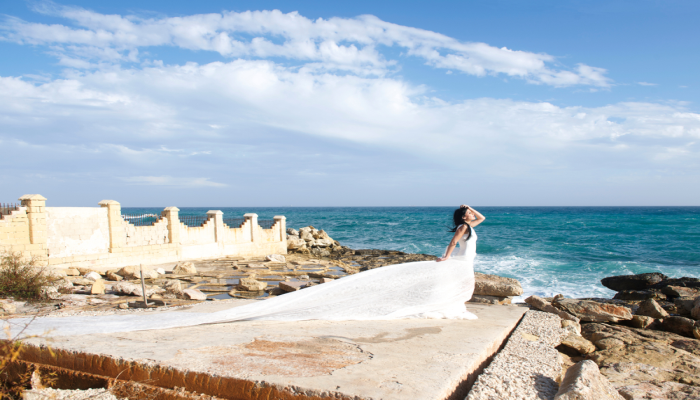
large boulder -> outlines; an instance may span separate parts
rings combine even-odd
[[[648,328],[657,321],[655,318],[647,316],[638,315],[634,315],[631,321],[631,325],[636,328],[642,329],[646,329]]]
[[[700,288],[700,278],[684,277],[679,278],[670,278],[666,279],[656,284],[652,287],[658,289],[663,289],[664,287],[671,286],[691,288]]]
[[[598,302],[590,300],[564,299],[559,299],[553,303],[558,308],[568,312],[583,321],[594,322],[618,322],[621,320],[632,320],[632,314],[629,308],[618,305]]]
[[[639,307],[636,312],[637,316],[638,315],[646,316],[654,318],[661,319],[668,317],[670,315],[653,299],[648,299],[640,302]]]
[[[483,295],[504,297],[511,296],[522,296],[523,290],[518,280],[511,278],[502,277],[494,275],[489,275],[475,272],[475,286],[474,295]]]
[[[624,400],[607,378],[602,375],[597,365],[593,361],[585,360],[576,364],[568,369],[564,378],[554,399],[557,400]]]
[[[574,334],[569,334],[562,339],[559,346],[571,351],[572,350],[578,353],[583,355],[592,353],[596,351],[596,347],[593,343],[586,339],[581,336]]]
[[[694,327],[696,321],[688,318],[677,316],[671,316],[663,319],[661,323],[661,328],[666,331],[675,333],[683,336],[690,337],[694,337],[693,331]],[[700,384],[700,380],[698,383]]]
[[[307,242],[302,239],[296,238],[294,239],[288,239],[287,242],[287,249],[290,250],[295,250],[302,249],[307,247]]]
[[[700,288],[696,288],[679,286],[667,286],[663,288],[662,287],[661,292],[665,294],[671,298],[690,297],[694,298],[695,297],[700,296]]]
[[[262,291],[267,287],[267,283],[259,281],[253,278],[241,278],[237,287],[237,289],[245,291]]]
[[[173,274],[180,275],[189,275],[196,274],[197,270],[195,266],[192,262],[180,262],[175,266],[173,270]]]
[[[646,273],[634,275],[627,275],[608,277],[601,280],[602,285],[614,291],[633,290],[644,290],[669,278],[667,276],[657,272],[652,273]]]
[[[652,299],[661,300],[666,300],[667,296],[659,291],[655,290],[625,290],[616,293],[612,299],[637,301],[642,300]]]
[[[299,235],[299,232],[296,230],[292,228],[287,228],[286,232],[288,235],[297,236]]]
[[[332,239],[328,238],[329,239],[320,238],[319,239],[315,239],[314,242],[313,246],[325,248],[331,246],[333,243]]]
[[[569,320],[577,322],[581,321],[576,317],[551,305],[552,304],[539,296],[533,295],[524,300],[526,303],[542,311],[558,315],[558,316],[564,320]]]
[[[691,311],[691,317],[697,320],[700,320],[700,297],[697,297],[694,301],[693,305],[694,305]]]
[[[307,228],[301,228],[299,232],[300,239],[301,239],[308,242],[314,240],[314,238],[311,232],[311,229]]]

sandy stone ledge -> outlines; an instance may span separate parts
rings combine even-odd
[[[561,320],[558,316],[543,312],[531,310],[526,313],[518,326],[514,331],[502,351],[498,353],[492,362],[477,379],[466,400],[509,399],[537,400],[548,399],[553,399],[557,392],[559,387],[556,381],[561,373],[561,363],[559,353],[555,348],[568,333],[561,326]]]

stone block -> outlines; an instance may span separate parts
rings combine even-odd
[[[554,399],[557,400],[582,400],[586,399],[595,400],[625,400],[604,376],[600,372],[595,362],[588,360],[580,362],[569,368]]]
[[[279,288],[286,292],[291,292],[296,291],[305,287],[308,283],[308,281],[284,281],[279,283]]]

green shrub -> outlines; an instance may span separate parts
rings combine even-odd
[[[34,260],[24,260],[20,253],[10,253],[0,256],[0,297],[4,298],[11,297],[18,300],[27,300],[34,301],[46,299],[45,291],[42,289],[51,285],[52,281],[51,277],[46,272],[46,267],[37,266]]]

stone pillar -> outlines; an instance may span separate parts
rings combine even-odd
[[[251,241],[253,242],[257,242],[259,241],[258,232],[259,225],[258,224],[258,215],[254,213],[247,213],[243,215],[245,216],[244,217],[249,224],[251,228]]]
[[[31,194],[29,195],[25,195],[19,198],[23,207],[26,207],[28,221],[29,235],[30,244],[40,244],[47,245],[47,226],[45,204],[47,199],[38,194]]]
[[[169,243],[174,244],[180,244],[180,228],[181,226],[179,218],[179,209],[176,207],[167,207],[161,212],[161,216],[167,219],[168,233]]]
[[[107,208],[108,216],[108,221],[110,240],[110,253],[112,249],[125,247],[126,237],[124,229],[124,221],[121,215],[121,206],[119,202],[112,200],[104,200],[97,203],[102,207]]]
[[[214,219],[215,223],[215,242],[224,242],[224,233],[223,212],[219,210],[211,210],[206,213],[210,220]]]
[[[285,242],[286,242],[286,217],[284,216],[274,216],[275,224],[279,226],[280,232],[280,238],[279,236],[280,241]]]

